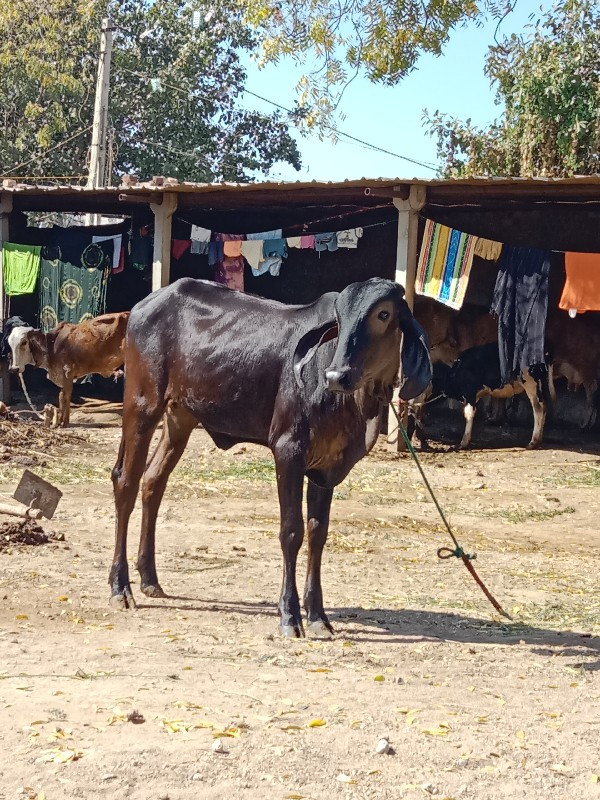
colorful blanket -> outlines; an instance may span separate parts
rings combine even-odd
[[[460,309],[463,303],[467,287],[474,254],[474,249],[477,237],[452,229],[427,219],[417,269],[415,291],[419,294],[429,297],[455,309]]]

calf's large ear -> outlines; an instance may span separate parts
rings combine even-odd
[[[301,337],[296,347],[293,358],[293,369],[295,378],[297,383],[300,388],[304,388],[304,382],[302,376],[302,371],[305,365],[312,359],[320,345],[338,336],[338,325],[336,319],[332,319],[309,331]]]
[[[400,324],[403,334],[401,357],[403,382],[399,391],[400,398],[405,401],[415,398],[423,392],[432,380],[432,367],[429,352],[429,347],[426,333],[419,323],[415,320],[407,307],[400,320]]]

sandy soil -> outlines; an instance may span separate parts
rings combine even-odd
[[[336,491],[323,575],[325,604],[337,632],[333,640],[283,640],[278,634],[275,607],[281,574],[275,484],[269,452],[249,445],[221,454],[198,429],[170,484],[161,512],[158,540],[159,577],[170,598],[150,601],[137,591],[138,612],[115,612],[109,607],[107,577],[114,542],[110,474],[119,438],[118,416],[78,412],[71,432],[29,447],[30,467],[65,491],[54,521],[43,524],[65,538],[39,547],[15,546],[0,550],[0,798],[130,798],[148,800],[192,798],[452,798],[595,798],[600,796],[600,605],[598,597],[600,490],[599,447],[579,435],[566,446],[549,436],[543,450],[534,453],[509,446],[454,454],[444,446],[423,457],[424,466],[467,551],[476,550],[479,573],[516,620],[511,625],[500,621],[458,560],[439,561],[435,549],[448,543],[411,461],[378,447]],[[0,465],[0,501],[9,499],[23,467],[7,450]],[[140,518],[136,509],[129,549],[133,563]],[[380,738],[388,737],[392,753],[376,754]],[[516,438],[490,432],[503,445]],[[211,749],[220,737],[224,753]]]

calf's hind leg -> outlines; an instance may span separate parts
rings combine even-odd
[[[142,520],[141,533],[137,563],[137,568],[140,574],[140,589],[146,595],[152,597],[166,596],[158,581],[155,559],[155,536],[157,515],[169,476],[175,467],[184,451],[192,431],[197,426],[197,421],[190,413],[178,406],[169,404],[163,419],[163,429],[159,443],[144,471],[142,495]]]
[[[153,415],[139,410],[134,403],[127,403],[127,396],[124,404],[122,436],[117,460],[112,474],[116,512],[115,529],[115,551],[109,577],[111,592],[110,604],[116,607],[128,609],[136,607],[131,590],[127,560],[127,537],[129,520],[135,504],[140,481],[145,465],[151,439],[160,415],[160,410]]]
[[[70,409],[73,387],[73,379],[65,375],[64,381],[59,394],[59,425],[62,427],[68,427],[70,423]]]
[[[318,635],[334,632],[332,627],[324,611],[321,581],[321,567],[322,553],[327,539],[330,510],[333,493],[333,488],[326,488],[318,486],[309,480],[307,489],[308,545],[307,574],[303,601],[307,616],[308,627],[311,632]]]
[[[534,449],[538,447],[542,442],[547,411],[547,406],[544,398],[543,383],[544,378],[537,380],[527,371],[524,372],[523,383],[526,393],[530,401],[532,407],[534,419],[534,426],[532,436],[527,448]]]
[[[475,403],[468,402],[465,404],[463,412],[465,420],[465,428],[462,439],[459,445],[460,450],[466,449],[470,446],[472,435],[473,426],[476,410],[476,400]]]

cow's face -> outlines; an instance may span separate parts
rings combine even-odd
[[[34,329],[31,327],[26,327],[14,327],[8,337],[8,343],[10,347],[12,359],[11,370],[22,373],[28,364],[35,365],[35,361],[31,349],[29,341],[29,333]]]
[[[392,281],[376,278],[364,282],[352,284],[338,295],[335,305],[337,324],[337,345],[333,360],[325,372],[326,386],[331,391],[349,393],[365,387],[369,393],[385,401],[390,401],[400,362],[400,341],[403,336],[402,361],[404,382],[400,393],[403,399],[410,399],[420,394],[431,381],[431,366],[425,334],[412,315],[404,299],[404,289]]]

